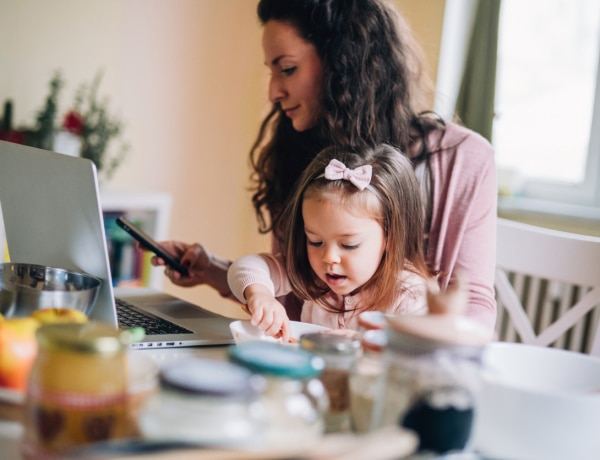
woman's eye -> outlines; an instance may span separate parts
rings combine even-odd
[[[282,73],[288,76],[292,75],[296,70],[296,67],[294,66],[292,67],[290,67],[282,69],[281,72]]]
[[[308,245],[311,246],[316,247],[320,247],[322,244],[322,242],[316,241],[307,241]]]
[[[357,249],[360,246],[357,244],[351,245],[347,245],[345,244],[341,246],[344,247],[342,248],[349,250]]]

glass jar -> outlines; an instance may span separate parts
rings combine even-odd
[[[305,448],[321,438],[324,432],[324,417],[329,403],[326,390],[318,378],[324,367],[324,361],[317,356],[304,350],[274,343],[258,342],[249,342],[230,347],[228,355],[231,360],[265,377],[267,383],[263,398],[267,413],[268,423],[265,445],[266,449],[288,449]]]
[[[361,351],[361,344],[356,334],[351,335],[345,334],[320,332],[305,334],[300,337],[300,346],[304,349],[316,354],[324,360],[325,366],[320,378],[327,391],[329,399],[329,408],[325,418],[325,429],[327,433],[351,431],[349,376]]]
[[[400,316],[387,318],[388,344],[383,354],[382,391],[378,394],[373,411],[371,426],[375,428],[390,425],[399,425],[412,430],[419,436],[419,451],[424,452],[445,453],[466,448],[470,439],[476,411],[476,403],[480,380],[481,358],[484,344],[489,340],[488,334],[480,331],[478,325],[468,318],[448,315],[433,315],[429,316]]]
[[[266,385],[263,378],[238,365],[225,361],[195,358],[185,358],[177,361],[163,368],[159,375],[159,389],[140,410],[138,418],[138,427],[143,438],[159,441],[188,442],[194,444],[228,447],[233,446],[252,446],[261,444],[265,426],[265,412],[259,397]]]
[[[371,430],[372,413],[375,397],[381,386],[381,377],[383,369],[383,351],[387,343],[387,334],[385,330],[377,329],[371,329],[364,332],[361,337],[362,353],[358,359],[350,375],[349,385],[350,387],[350,407],[353,432],[364,433]]]
[[[37,331],[38,354],[32,368],[26,393],[23,448],[24,458],[37,458],[61,454],[78,445],[131,436],[131,432],[127,417],[128,398],[127,387],[126,347],[120,340],[119,331],[111,325],[93,321],[82,324],[68,323],[43,325]]]

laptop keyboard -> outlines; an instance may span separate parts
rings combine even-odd
[[[122,299],[116,298],[115,299],[119,328],[126,329],[133,327],[143,327],[147,335],[174,334],[182,334],[191,333],[193,332],[167,320],[147,312],[142,312],[136,309],[135,306]]]

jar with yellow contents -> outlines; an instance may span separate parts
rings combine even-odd
[[[65,454],[70,449],[84,444],[104,441],[117,438],[127,437],[132,433],[127,415],[127,377],[126,346],[120,339],[119,331],[111,325],[99,322],[90,322],[82,324],[51,324],[40,327],[37,332],[38,354],[32,369],[26,394],[25,415],[25,433],[23,441],[22,452],[26,459]]]

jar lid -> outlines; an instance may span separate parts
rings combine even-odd
[[[385,317],[383,312],[379,311],[366,311],[358,314],[358,326],[368,330],[375,329],[384,329],[386,325]]]
[[[373,329],[365,331],[361,338],[361,343],[364,350],[375,352],[381,352],[386,346],[388,342],[388,336],[386,331],[381,329]]]
[[[479,323],[471,318],[464,316],[468,300],[467,283],[463,275],[459,274],[454,284],[450,286],[444,291],[440,291],[435,281],[427,284],[427,298],[429,314],[423,316],[409,315],[390,315],[386,316],[389,344],[394,348],[402,348],[415,351],[433,351],[441,348],[460,347],[482,347],[492,339],[492,335],[489,330]]]
[[[125,344],[120,341],[120,331],[110,324],[96,321],[89,321],[85,323],[64,323],[46,324],[39,327],[36,332],[38,344],[43,348],[57,350],[66,350],[79,353],[114,354],[125,350]]]
[[[433,315],[421,316],[407,316],[388,317],[388,343],[391,348],[400,349],[411,353],[430,352],[444,348],[463,347],[482,347],[490,341],[490,336],[489,332],[472,319],[460,316],[437,316]]]
[[[307,379],[320,375],[324,368],[324,363],[323,359],[308,351],[297,348],[293,348],[275,343],[263,342],[247,342],[230,347],[228,351],[229,358],[234,362],[239,364],[255,372],[277,376],[298,379]]]
[[[358,352],[361,346],[360,341],[355,333],[351,336],[345,333],[345,330],[343,334],[332,332],[323,332],[303,334],[300,338],[300,346],[305,349],[317,353],[354,354]]]
[[[161,371],[159,379],[162,388],[192,395],[222,398],[242,399],[254,397],[264,390],[265,382],[263,378],[238,365],[224,361],[196,358],[189,358],[177,361],[166,367]]]

